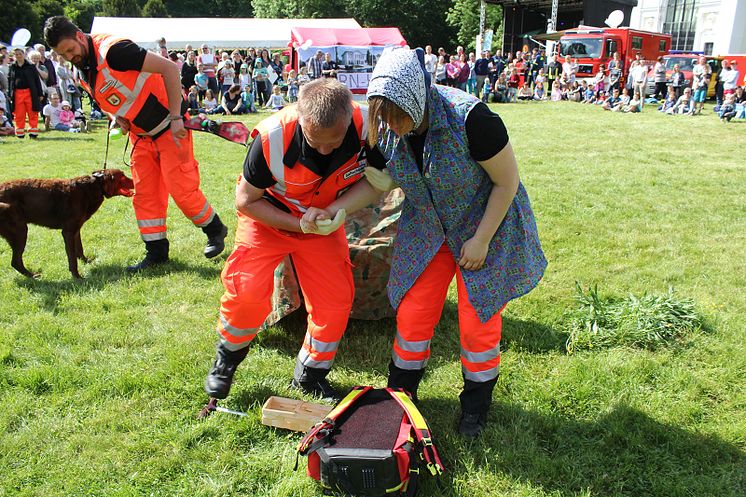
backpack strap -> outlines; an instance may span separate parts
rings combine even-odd
[[[373,388],[370,386],[356,386],[339,402],[325,418],[313,426],[299,443],[297,450],[300,455],[306,455],[316,450],[324,444],[334,428],[337,418],[349,408],[356,400]]]
[[[436,449],[432,441],[431,433],[426,421],[409,396],[403,389],[398,389],[386,388],[385,390],[397,401],[414,427],[415,436],[421,447],[421,456],[424,460],[428,469],[433,476],[437,476],[441,475],[444,469]]]

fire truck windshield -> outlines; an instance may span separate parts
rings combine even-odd
[[[681,71],[693,71],[693,66],[697,61],[697,59],[692,57],[686,57],[666,56],[665,59],[665,65],[667,70],[673,70],[674,65],[678,64]]]
[[[571,57],[586,58],[598,58],[601,56],[602,48],[602,39],[600,38],[564,38],[560,40],[561,47],[560,51],[561,55],[570,55]]]

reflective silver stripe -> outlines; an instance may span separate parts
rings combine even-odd
[[[144,228],[147,227],[156,227],[165,225],[166,221],[166,218],[158,218],[154,219],[149,219],[137,220],[138,227]]]
[[[339,341],[331,342],[325,342],[314,338],[310,336],[310,335],[307,331],[305,337],[305,342],[310,345],[312,349],[318,352],[336,352],[338,347]]]
[[[199,213],[195,216],[191,217],[191,221],[195,222],[202,218],[206,213],[210,207],[209,202],[206,201],[203,207]]]
[[[408,352],[419,353],[425,352],[429,350],[430,346],[430,340],[414,341],[409,341],[402,338],[398,330],[395,338],[396,344],[403,350]]]
[[[471,381],[478,382],[485,382],[493,379],[497,377],[499,372],[499,364],[493,368],[483,371],[476,372],[472,372],[468,370],[462,365],[462,370],[464,378]]]
[[[171,120],[167,117],[159,124],[151,130],[148,132],[143,135],[145,136],[154,136],[159,133],[163,130],[170,125]],[[144,136],[142,135],[137,135],[140,136]]]
[[[284,141],[283,130],[279,119],[276,115],[266,119],[265,123],[267,131],[266,138],[269,142],[269,156],[268,164],[270,171],[277,182],[284,188],[285,179],[284,174],[285,167],[283,162],[284,148]]]
[[[107,67],[102,67],[100,73],[106,82],[105,84],[111,82],[116,90],[124,97],[124,101],[115,113],[117,116],[124,117],[137,100],[138,97],[142,92],[146,82],[151,73],[145,72],[140,72],[136,80],[134,87],[131,89],[113,77]],[[100,65],[104,63],[103,59],[99,53],[99,57]]]
[[[308,209],[300,203],[300,201],[291,198],[285,197],[285,201],[286,200],[294,205],[300,212],[305,213]]]
[[[158,240],[165,239],[167,235],[165,230],[162,232],[146,234],[141,234],[141,238],[145,241],[153,241]]]
[[[211,223],[214,218],[216,214],[214,210],[211,214],[204,222],[200,223],[195,223],[196,226],[201,228],[206,226]]]
[[[233,326],[229,324],[222,314],[219,317],[222,328],[232,336],[237,337],[243,337],[257,334],[259,328],[238,328]]]
[[[235,351],[248,347],[251,342],[252,341],[248,341],[243,343],[238,344],[232,343],[226,340],[221,336],[220,339],[222,346],[231,351]]]
[[[318,361],[311,359],[310,353],[303,347],[298,354],[297,359],[302,365],[306,367],[310,367],[322,369],[330,369],[333,363],[333,359],[324,361]]]
[[[401,358],[394,352],[392,355],[392,361],[394,365],[402,369],[411,370],[416,370],[423,369],[426,367],[428,360],[426,359],[417,361],[415,360],[405,360]]]
[[[500,352],[500,344],[498,343],[494,348],[479,352],[472,352],[465,350],[462,346],[461,351],[461,357],[467,361],[473,363],[480,363],[488,361],[494,359],[499,356]]]

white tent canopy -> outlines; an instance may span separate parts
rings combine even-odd
[[[237,48],[262,47],[273,48],[286,47],[291,37],[291,27],[324,28],[361,28],[354,18],[330,19],[273,19],[251,18],[137,18],[115,17],[94,17],[91,34],[104,33],[131,40],[146,49],[156,48],[156,39],[165,38],[169,49],[182,49],[189,43],[196,49],[203,43],[215,48]]]

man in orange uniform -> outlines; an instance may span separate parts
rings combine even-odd
[[[223,252],[227,229],[200,189],[198,164],[194,157],[191,132],[183,127],[186,107],[182,94],[178,66],[169,60],[147,51],[130,41],[104,34],[86,35],[64,15],[47,18],[44,30],[46,42],[63,58],[77,66],[81,75],[81,83],[105,112],[114,118],[124,132],[129,132],[132,146],[132,174],[135,184],[133,204],[140,233],[146,245],[146,256],[141,262],[127,268],[134,272],[168,261],[169,244],[166,235],[166,218],[169,193],[183,213],[208,236],[204,254],[209,259]]]
[[[217,331],[219,337],[216,358],[204,384],[210,397],[224,398],[228,395],[236,368],[247,355],[249,344],[260,330],[271,309],[274,270],[286,255],[291,255],[308,313],[307,333],[297,358],[292,386],[326,399],[333,399],[339,396],[326,379],[346,327],[354,296],[354,289],[348,245],[343,225],[345,215],[368,205],[381,194],[366,181],[361,181],[366,163],[383,170],[385,162],[379,152],[371,153],[366,144],[367,109],[353,103],[350,91],[335,79],[322,78],[302,86],[297,103],[264,120],[252,132],[253,141],[249,149],[237,190],[238,225],[234,250],[227,261],[221,277],[226,291],[222,297]]]

